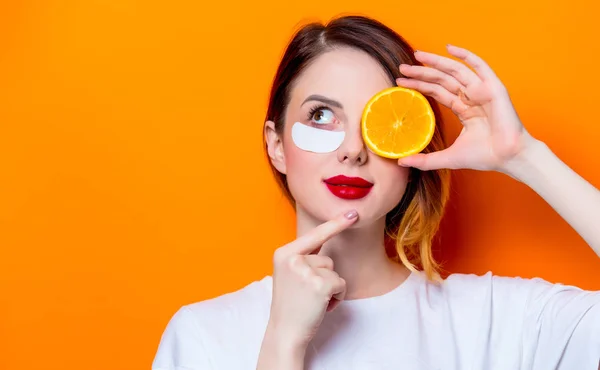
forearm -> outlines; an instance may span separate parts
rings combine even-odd
[[[600,255],[600,191],[561,161],[544,143],[531,138],[531,144],[527,146],[522,155],[507,166],[504,172],[527,185],[543,198],[592,248],[599,257]]]
[[[284,369],[289,370],[304,370],[304,365],[305,350],[302,346],[293,345],[286,340],[286,338],[281,338],[275,331],[270,328],[267,328],[261,347],[257,366],[257,370],[277,370]]]

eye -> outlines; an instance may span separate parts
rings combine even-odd
[[[319,106],[312,109],[309,114],[309,119],[315,123],[321,125],[332,124],[335,120],[335,115],[331,110],[323,106]]]

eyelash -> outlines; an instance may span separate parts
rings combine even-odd
[[[314,115],[317,111],[326,109],[332,111],[333,113],[333,111],[330,107],[320,104],[322,105],[317,105],[311,108],[308,114],[307,120],[312,120]]]
[[[310,125],[322,129],[331,130],[335,130],[339,128],[340,122],[335,115],[333,109],[326,105],[322,104],[315,106],[311,108],[308,114],[307,120],[310,121]],[[313,115],[320,110],[328,110],[334,114],[334,121],[330,123],[326,124],[322,124],[313,122]]]

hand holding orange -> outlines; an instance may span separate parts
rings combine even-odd
[[[409,89],[413,89],[432,98],[453,112],[461,122],[463,129],[449,148],[429,153],[419,153],[398,160],[399,165],[417,168],[421,170],[454,169],[493,170],[510,174],[521,168],[523,155],[537,140],[530,135],[521,122],[504,85],[491,68],[482,58],[464,48],[448,45],[447,50],[456,60],[432,53],[421,51],[415,52],[415,58],[422,65],[412,65],[402,64],[398,69],[404,77],[396,79],[397,85]],[[372,132],[366,136],[377,136],[377,143],[382,141],[381,134]]]

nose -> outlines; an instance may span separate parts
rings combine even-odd
[[[337,152],[339,162],[344,163],[360,165],[364,165],[366,163],[368,156],[368,152],[363,140],[361,131],[359,126],[358,130],[352,130],[352,132],[346,132],[346,137]]]

